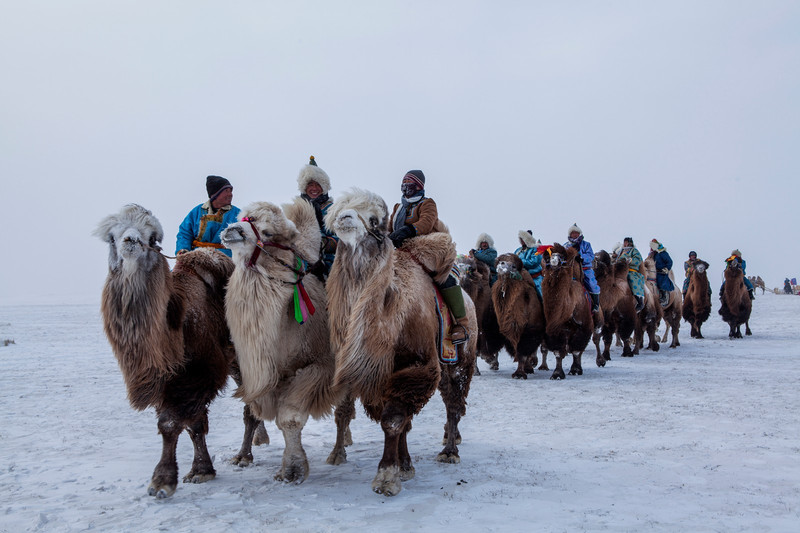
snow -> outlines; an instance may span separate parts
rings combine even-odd
[[[98,306],[0,306],[0,340],[13,339],[15,344],[0,345],[0,445],[4,460],[0,470],[0,531],[309,531],[399,531],[414,530],[588,532],[693,531],[796,531],[800,516],[800,415],[797,408],[800,377],[800,344],[796,331],[800,297],[767,294],[754,301],[751,337],[731,341],[715,307],[704,327],[705,340],[690,339],[688,324],[682,323],[680,347],[623,359],[617,347],[605,368],[595,367],[593,351],[584,357],[584,375],[555,382],[542,370],[522,382],[509,378],[515,366],[504,352],[497,373],[480,361],[482,375],[474,377],[467,413],[461,424],[460,465],[437,464],[445,417],[442,401],[436,395],[415,420],[408,440],[417,475],[392,499],[374,494],[369,487],[382,452],[383,432],[360,411],[352,426],[353,440],[346,465],[330,466],[324,462],[336,439],[333,418],[309,422],[302,435],[312,471],[304,484],[288,486],[273,480],[283,451],[283,440],[273,423],[267,424],[272,444],[254,448],[255,464],[243,469],[228,462],[238,450],[242,435],[241,402],[231,397],[233,385],[211,406],[208,442],[218,477],[202,485],[181,484],[173,497],[160,501],[146,495],[146,488],[162,448],[153,410],[138,413],[129,407],[119,369],[104,336]],[[180,475],[188,471],[192,457],[191,441],[184,433],[178,447]]]

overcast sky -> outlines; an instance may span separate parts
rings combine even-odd
[[[734,247],[743,251],[750,275],[760,274],[771,288],[782,284],[784,277],[800,277],[797,182],[800,157],[800,3],[795,1],[542,2],[530,1],[274,2],[269,1],[7,1],[0,10],[0,167],[5,224],[0,236],[0,303],[97,303],[107,270],[107,246],[90,234],[100,219],[132,201],[151,209],[165,227],[164,251],[174,253],[176,228],[189,210],[206,199],[205,175],[220,174],[234,183],[234,205],[263,200],[284,204],[297,194],[296,175],[311,153],[331,178],[333,199],[353,185],[378,192],[390,206],[399,200],[400,179],[408,169],[423,169],[428,189],[463,253],[471,249],[481,231],[492,235],[500,253],[516,249],[519,229],[529,229],[545,243],[564,242],[569,225],[576,222],[597,251],[632,235],[644,255],[651,237],[662,241],[676,262],[676,278],[683,280],[682,263],[692,248],[711,264],[711,282],[719,286],[724,260]]]

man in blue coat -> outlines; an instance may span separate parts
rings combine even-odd
[[[209,199],[191,210],[180,225],[177,236],[176,255],[182,254],[199,247],[212,247],[231,257],[231,251],[222,245],[220,239],[220,234],[228,225],[237,221],[241,209],[232,205],[233,193],[233,188],[230,182],[224,177],[212,175],[207,177],[206,186]]]
[[[673,261],[662,244],[654,238],[650,243],[650,247],[654,257],[656,272],[656,284],[659,291],[659,298],[662,307],[666,307],[669,302],[669,293],[675,288],[669,277],[669,273],[673,265]]]
[[[578,249],[581,260],[584,277],[584,286],[589,294],[591,299],[592,305],[591,309],[593,314],[597,312],[599,308],[599,301],[600,289],[595,278],[593,267],[594,254],[590,243],[584,240],[584,236],[582,231],[575,222],[568,230],[568,241],[564,243],[564,247],[573,247]]]

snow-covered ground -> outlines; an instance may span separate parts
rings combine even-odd
[[[0,531],[355,531],[683,531],[796,531],[800,522],[800,346],[797,330],[800,298],[767,294],[753,302],[752,337],[731,341],[715,307],[704,329],[706,340],[691,340],[687,324],[681,326],[681,346],[624,360],[616,347],[606,368],[595,368],[593,355],[584,358],[584,375],[557,382],[548,379],[551,372],[538,372],[526,381],[511,380],[511,358],[501,353],[501,370],[492,373],[481,360],[482,375],[474,378],[466,417],[462,420],[461,464],[447,465],[433,461],[441,446],[445,409],[436,395],[416,419],[408,440],[417,473],[393,499],[374,494],[369,487],[382,452],[383,432],[359,410],[346,465],[335,467],[324,464],[335,438],[334,420],[310,421],[302,435],[312,471],[302,485],[284,485],[273,480],[283,449],[282,437],[273,424],[267,424],[272,444],[254,449],[255,465],[243,469],[227,462],[238,450],[242,433],[241,403],[231,397],[232,386],[211,406],[209,442],[218,478],[201,485],[180,484],[173,498],[155,501],[145,491],[162,446],[153,411],[135,412],[128,406],[120,373],[102,331],[99,306],[0,306]],[[178,447],[180,475],[188,471],[192,456],[191,440],[184,433]]]

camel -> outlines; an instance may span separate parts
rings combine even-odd
[[[636,313],[635,308],[636,302],[627,280],[627,262],[621,262],[613,263],[609,254],[605,250],[601,250],[595,254],[595,261],[594,270],[596,279],[600,288],[600,304],[603,311],[604,323],[601,333],[604,344],[603,358],[610,361],[610,347],[614,335],[616,334],[623,348],[622,356],[627,357],[631,355],[631,336],[634,331],[636,322]]]
[[[279,207],[267,202],[255,202],[240,213],[240,221],[228,226],[221,234],[222,244],[231,249],[235,268],[229,282],[225,302],[225,312],[236,351],[242,382],[235,394],[249,405],[254,415],[261,420],[274,420],[284,436],[285,447],[280,468],[274,478],[284,482],[302,483],[309,476],[309,464],[300,436],[309,416],[318,419],[329,415],[337,400],[333,389],[334,357],[330,348],[325,286],[316,276],[306,276],[307,268],[317,262],[320,248],[320,233],[313,206],[301,198],[296,198],[293,203]]]
[[[678,338],[682,313],[682,294],[675,281],[673,272],[670,269],[669,277],[673,284],[673,289],[670,293],[667,305],[662,307],[662,317],[665,323],[665,331],[663,336],[659,341],[663,343],[667,341],[670,330],[672,333],[672,341],[669,348],[674,348],[681,345]],[[644,265],[647,272],[647,280],[656,279],[656,272],[655,261],[650,253],[644,261]],[[656,340],[659,340],[656,334]]]
[[[148,489],[148,495],[161,499],[171,496],[177,488],[178,470],[176,451],[179,435],[186,428],[194,445],[194,457],[191,469],[182,482],[201,483],[216,477],[205,439],[208,429],[208,406],[225,387],[235,355],[225,320],[224,307],[225,286],[235,266],[227,256],[214,250],[200,249],[179,256],[171,273],[159,245],[164,236],[160,223],[150,211],[133,203],[102,220],[94,234],[109,244],[109,270],[103,291],[101,307],[105,332],[122,372],[131,406],[137,410],[154,407],[158,418],[158,429],[162,437],[162,456],[154,471]],[[246,443],[251,442],[257,423],[245,405]]]
[[[500,332],[505,340],[503,344],[518,366],[511,378],[527,380],[527,374],[534,372],[534,367],[538,362],[537,351],[543,339],[545,330],[544,313],[532,278],[516,254],[507,253],[500,255],[497,259],[498,278],[492,289],[492,300]]]
[[[752,335],[749,325],[749,319],[752,307],[752,302],[743,280],[744,276],[740,262],[734,258],[724,272],[725,283],[720,297],[721,305],[719,312],[723,320],[730,325],[729,339],[742,338],[741,324],[745,324],[747,336]]]
[[[441,462],[458,462],[458,422],[465,412],[466,399],[475,365],[477,332],[474,304],[465,293],[464,298],[467,309],[469,342],[458,346],[458,358],[455,364],[441,364],[439,347],[447,327],[440,324],[436,291],[431,278],[441,282],[447,277],[455,258],[455,248],[448,232],[437,232],[408,239],[401,248],[394,249],[387,233],[388,210],[383,199],[372,192],[354,189],[340,196],[325,217],[325,223],[340,238],[335,259],[327,283],[332,345],[336,355],[335,385],[352,401],[359,397],[368,417],[381,424],[385,437],[383,454],[371,486],[374,492],[388,496],[396,495],[401,489],[402,482],[414,478],[415,472],[406,441],[413,417],[424,407],[438,386],[447,411],[446,445],[436,459]],[[345,452],[342,444],[345,420],[337,418],[337,440],[328,462],[335,460]]]
[[[748,276],[748,278],[751,282],[753,284],[754,290],[758,288],[762,288],[762,295],[764,294],[767,289],[764,280],[759,276]]]
[[[644,261],[639,265],[639,271],[645,276],[646,280],[644,288],[644,296],[645,304],[642,310],[637,313],[637,320],[634,333],[634,343],[632,355],[638,355],[641,349],[644,345],[644,336],[646,332],[648,336],[648,343],[647,348],[655,352],[660,348],[656,332],[663,316],[663,311],[659,301],[658,290],[656,286],[656,275],[649,276],[646,269]]]
[[[480,358],[487,362],[492,370],[499,370],[498,353],[503,347],[504,338],[500,332],[492,300],[491,290],[489,281],[491,273],[487,265],[468,255],[458,255],[456,265],[460,273],[460,283],[464,291],[469,295],[475,306],[478,326],[477,353]],[[475,375],[481,375],[476,364]]]
[[[709,282],[707,276],[708,263],[698,259],[695,264],[690,274],[690,278],[685,298],[682,307],[682,317],[691,325],[691,338],[704,338],[701,332],[701,326],[708,319],[711,309]]]
[[[594,329],[602,327],[601,320],[594,322],[591,311],[591,303],[582,283],[582,270],[576,259],[578,252],[573,248],[566,248],[557,243],[543,253],[544,264],[542,286],[543,307],[546,325],[545,334],[545,348],[556,353],[556,367],[550,379],[565,379],[565,374],[562,365],[562,359],[570,352],[574,358],[569,372],[570,375],[582,375],[581,357],[592,336]],[[547,370],[546,353],[543,351],[543,361],[539,368],[543,370]],[[600,354],[597,359],[598,366],[605,366],[605,360]],[[602,319],[602,309],[595,314]]]

